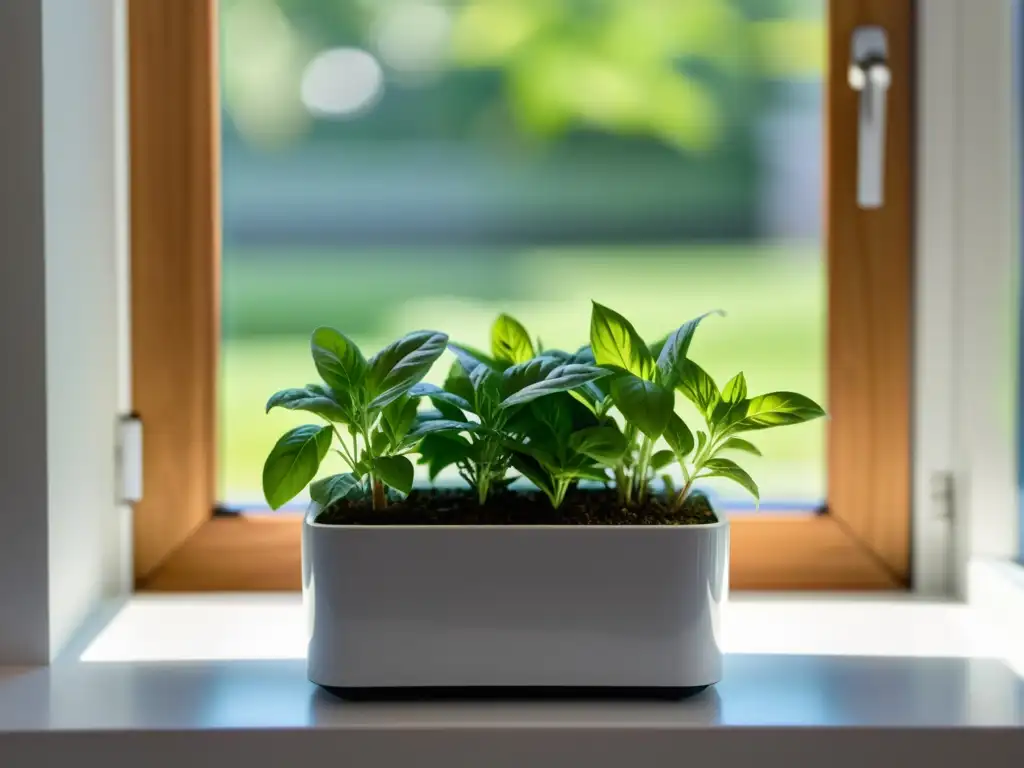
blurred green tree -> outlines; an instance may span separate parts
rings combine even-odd
[[[461,93],[482,120],[497,106],[519,133],[553,140],[580,129],[620,136],[652,138],[683,151],[701,153],[728,136],[727,123],[735,123],[757,98],[750,89],[758,80],[819,77],[824,59],[823,0],[222,0],[225,97],[231,115],[243,133],[267,131],[294,138],[308,131],[311,121],[302,108],[297,88],[305,65],[319,51],[332,46],[358,46],[374,51],[379,23],[385,17],[430,7],[448,16],[443,67],[450,73],[498,73],[501,86],[493,98],[480,98],[479,80],[447,77],[446,81],[425,80],[422,87],[446,92],[445,105],[453,106]]]

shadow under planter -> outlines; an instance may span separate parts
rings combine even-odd
[[[464,701],[588,701],[596,699],[609,700],[677,701],[693,697],[708,689],[710,685],[688,687],[568,686],[454,686],[414,687],[350,687],[320,686],[326,692],[344,700],[357,702]]]

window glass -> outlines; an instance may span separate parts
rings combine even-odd
[[[315,379],[306,341],[313,327],[330,324],[354,338],[368,355],[407,330],[436,328],[465,343],[486,348],[490,324],[500,311],[512,313],[548,346],[573,347],[586,343],[591,299],[629,316],[643,335],[654,340],[695,315],[717,308],[728,313],[702,325],[690,354],[722,384],[742,367],[753,390],[797,390],[825,403],[826,274],[822,243],[822,71],[826,53],[823,0],[222,0],[223,156],[223,331],[220,379],[220,494],[227,505],[259,508],[261,462],[279,434],[305,417],[282,411],[261,415],[269,393]],[[765,457],[750,463],[767,508],[810,511],[822,505],[825,493],[824,420],[756,436]],[[730,509],[752,509],[751,502],[728,485],[708,487]],[[431,379],[441,381],[447,363],[437,365]]]

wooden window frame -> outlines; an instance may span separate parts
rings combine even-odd
[[[731,585],[738,589],[887,590],[909,587],[911,464],[910,460],[912,207],[912,0],[830,0],[826,105],[826,246],[829,273],[828,306],[828,507],[820,515],[803,517],[751,516],[732,520]],[[300,521],[295,518],[253,518],[216,516],[216,396],[219,335],[220,185],[216,0],[132,0],[128,7],[131,168],[131,284],[133,405],[144,423],[144,498],[134,511],[134,569],[137,588],[158,591],[274,591],[300,588]],[[880,24],[889,30],[893,79],[890,92],[884,208],[862,212],[855,205],[857,96],[846,83],[851,31],[859,24]]]

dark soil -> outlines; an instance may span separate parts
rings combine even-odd
[[[474,493],[468,490],[414,490],[404,501],[392,503],[384,510],[374,511],[369,501],[343,502],[322,512],[316,521],[323,524],[346,525],[680,525],[714,523],[717,519],[707,498],[701,494],[692,494],[679,512],[673,512],[663,498],[651,497],[644,505],[622,506],[613,490],[574,490],[569,492],[560,508],[554,510],[546,496],[538,492],[505,492],[492,496],[484,506],[479,505]]]

